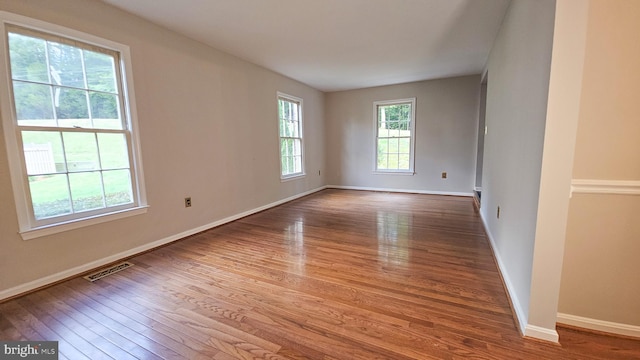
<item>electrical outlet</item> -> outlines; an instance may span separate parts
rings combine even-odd
[[[185,197],[184,201],[185,207],[191,207],[192,205],[191,197]]]
[[[441,178],[444,179],[448,178],[447,177],[447,172],[442,172],[441,174]]]
[[[499,220],[500,216],[500,210],[501,212],[500,206],[497,206],[497,217]]]

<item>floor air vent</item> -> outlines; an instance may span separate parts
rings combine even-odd
[[[121,262],[123,263],[116,264],[110,267],[88,275],[83,277],[87,280],[93,282],[99,279],[103,278],[107,276],[125,269],[129,267],[133,266],[133,264],[129,262]]]

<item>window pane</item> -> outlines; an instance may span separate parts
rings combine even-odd
[[[49,174],[60,172],[65,172],[66,170],[64,155],[61,138],[59,132],[29,131],[22,131],[23,147],[27,172],[28,175]]]
[[[281,156],[281,171],[283,175],[285,175],[289,173],[289,171],[287,167],[288,166],[287,157],[285,156]]]
[[[302,171],[302,157],[300,156],[296,156],[294,160],[295,160],[295,173],[301,173]]]
[[[66,88],[54,87],[54,103],[56,110],[57,119],[89,119],[87,103],[87,95],[86,91]],[[67,122],[63,125],[63,122],[60,122],[60,126],[69,126]]]
[[[290,174],[294,173],[295,170],[294,157],[290,156],[287,158],[288,164],[288,174]]]
[[[100,168],[99,165],[97,147],[95,134],[91,133],[73,133],[67,132],[63,134],[64,146],[67,162],[68,171],[71,172],[92,170],[96,170]]]
[[[93,124],[93,128],[99,129],[103,129],[124,130],[123,125],[121,120],[119,119],[94,119],[92,120]]]
[[[391,153],[397,153],[398,151],[398,139],[396,138],[392,138],[388,140],[389,147],[388,148],[388,152]]]
[[[76,212],[97,209],[105,207],[100,172],[85,172],[83,173],[73,173],[69,174],[69,178],[72,200],[73,198],[73,210]]]
[[[300,137],[298,122],[296,121],[290,121],[289,124],[291,137]]]
[[[281,156],[285,157],[289,155],[289,147],[288,142],[289,144],[289,139],[282,139],[281,141],[282,147]]]
[[[34,84],[30,83],[25,83],[18,81],[13,82],[15,104],[17,119],[19,125],[51,126],[55,126],[51,97],[51,87],[47,85]],[[37,121],[24,121],[26,120],[39,120]]]
[[[279,131],[280,137],[284,137],[288,135],[286,135],[286,129],[285,122],[281,117],[279,120],[279,125],[280,133]]]
[[[103,171],[103,179],[107,206],[113,206],[131,203],[133,202],[131,179],[129,170],[116,170],[112,171]]]
[[[399,164],[398,162],[399,169],[403,169],[407,170],[410,168],[409,163],[410,156],[407,152],[407,154],[399,154]]]
[[[118,99],[117,95],[112,95],[103,93],[89,92],[89,96],[91,107],[91,115],[93,119],[93,128],[122,129],[122,122],[120,119],[120,115]]]
[[[378,154],[384,154],[388,153],[389,141],[389,139],[378,139]]]
[[[410,153],[410,138],[400,138],[399,140],[398,138],[399,144],[399,152],[402,153]]]
[[[291,103],[287,101],[284,101],[284,119],[289,120],[291,119]]]
[[[296,121],[292,121],[298,119],[298,108],[297,104],[287,101],[280,99],[278,101],[279,110],[280,134],[281,137],[299,137],[298,125]]]
[[[287,142],[287,156],[291,157],[292,156],[294,155],[294,140],[292,139],[288,139]]]
[[[387,120],[392,121],[396,121],[399,119],[398,110],[399,109],[398,106],[394,105],[389,105],[391,106],[385,106],[385,110],[387,118]]]
[[[388,159],[388,169],[398,169],[398,163],[399,161],[398,154],[389,154]]]
[[[52,84],[68,86],[80,88],[85,88],[81,50],[74,47],[49,41],[48,44],[50,70],[51,74]]]
[[[33,176],[29,176],[29,184],[34,212],[35,219],[41,219],[54,216],[58,216],[68,214],[72,212],[66,173],[61,175]]]
[[[101,169],[120,169],[129,167],[129,162],[126,138],[124,134],[97,134],[101,165]]]
[[[16,80],[23,80],[46,83],[49,83],[46,61],[46,46],[44,40],[34,38],[13,33],[9,33],[9,40],[10,54],[12,78]]]
[[[378,152],[377,161],[378,169],[387,169],[388,159],[388,154],[386,153]]]
[[[85,68],[88,86],[89,89],[94,90],[113,93],[117,93],[116,79],[114,62],[114,58],[111,56],[86,50],[83,50],[84,56]]]
[[[384,125],[384,128],[389,129],[397,129],[398,127],[398,122],[393,120],[387,120],[383,122],[381,122],[381,125]]]
[[[293,142],[293,155],[298,156],[300,156],[302,153],[301,144],[301,140],[299,139],[294,139]]]

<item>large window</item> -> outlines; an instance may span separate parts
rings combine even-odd
[[[280,149],[281,179],[288,179],[304,175],[303,139],[302,120],[302,99],[280,93],[278,93],[278,109]]]
[[[375,141],[375,171],[383,173],[404,173],[413,174],[414,170],[414,156],[415,98],[405,99],[387,101],[374,102]]]
[[[123,53],[113,46],[96,45],[95,38],[86,42],[78,38],[79,33],[73,32],[73,38],[57,33],[35,30],[27,25],[10,23],[5,18],[4,27],[3,61],[8,61],[8,96],[11,112],[4,111],[6,130],[14,129],[13,139],[7,140],[9,155],[13,155],[12,178],[17,198],[22,236],[31,231],[140,208],[143,203],[141,197],[139,160],[134,153],[135,140],[123,72]]]

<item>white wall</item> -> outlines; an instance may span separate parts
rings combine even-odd
[[[146,214],[27,241],[22,240],[18,232],[17,220],[10,181],[4,137],[0,137],[0,238],[0,299],[41,284],[38,279],[55,280],[57,275],[70,275],[87,264],[96,266],[104,259],[184,234],[237,214],[269,204],[323,186],[326,180],[317,173],[325,167],[324,130],[324,94],[307,86],[228,55],[94,0],[19,1],[13,0],[0,0],[0,9],[54,23],[128,45],[131,49],[143,161],[150,210]],[[304,99],[305,149],[307,176],[299,180],[280,182],[279,171],[276,91],[281,91]],[[193,198],[193,207],[184,209],[183,198],[188,195]]]
[[[580,96],[582,88],[582,71],[584,64],[588,2],[581,0],[565,0],[557,2],[556,8],[548,102],[538,206],[528,323],[525,329],[525,335],[533,336],[557,342],[556,321],[567,223],[569,208],[569,192],[571,185],[571,169],[573,162],[577,128],[580,109]]]
[[[471,194],[474,186],[477,123],[480,79],[478,75],[462,77],[328,93],[326,97],[326,123],[327,145],[327,181],[330,185],[434,192]],[[415,176],[406,175],[374,174],[374,122],[373,105],[374,101],[416,97],[416,119]],[[447,171],[447,179],[441,179],[441,173]]]
[[[506,15],[488,61],[488,86],[486,116],[487,133],[485,137],[482,185],[482,197],[481,214],[486,225],[497,258],[523,332],[528,320],[539,190],[548,93],[555,6],[555,1],[549,0],[539,1],[513,0]],[[499,220],[496,215],[498,205],[501,210]]]

